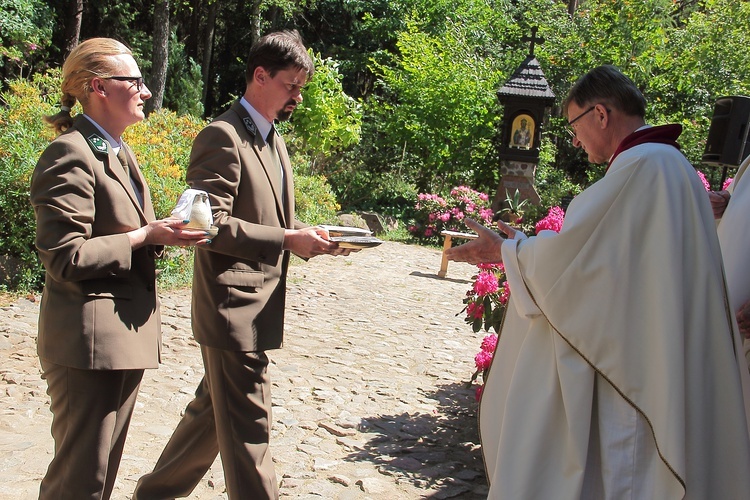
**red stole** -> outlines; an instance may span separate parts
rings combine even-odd
[[[682,131],[682,126],[678,124],[671,124],[667,125],[650,127],[634,132],[625,138],[620,144],[611,158],[608,164],[608,169],[620,153],[635,146],[646,143],[658,143],[671,145],[679,150],[680,147],[676,140],[680,135]]]

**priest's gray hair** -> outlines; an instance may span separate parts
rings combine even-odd
[[[646,101],[641,92],[632,80],[625,75],[617,68],[611,65],[603,65],[593,69],[578,79],[570,90],[562,106],[566,113],[570,104],[574,103],[581,108],[601,103],[619,110],[627,115],[645,118]]]

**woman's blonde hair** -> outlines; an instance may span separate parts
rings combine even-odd
[[[124,55],[132,55],[131,50],[119,41],[108,38],[93,38],[80,43],[70,54],[65,61],[63,67],[61,109],[58,113],[44,118],[59,134],[74,124],[70,111],[77,101],[81,102],[82,106],[86,106],[92,89],[91,81],[94,77],[107,78],[115,75],[119,68],[119,63],[111,56]]]

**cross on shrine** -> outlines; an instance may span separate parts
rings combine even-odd
[[[531,36],[523,36],[520,40],[525,42],[527,41],[531,42],[530,45],[529,55],[534,57],[534,47],[536,43],[543,44],[545,40],[541,37],[535,37],[538,29],[537,25],[531,29]]]

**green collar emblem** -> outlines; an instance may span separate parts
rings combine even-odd
[[[255,124],[253,120],[249,117],[245,117],[244,119],[243,117],[243,122],[248,132],[254,137],[257,133],[257,129]]]
[[[100,136],[96,134],[91,134],[87,139],[91,147],[94,152],[103,153],[107,154],[108,150],[108,145],[107,141]]]

